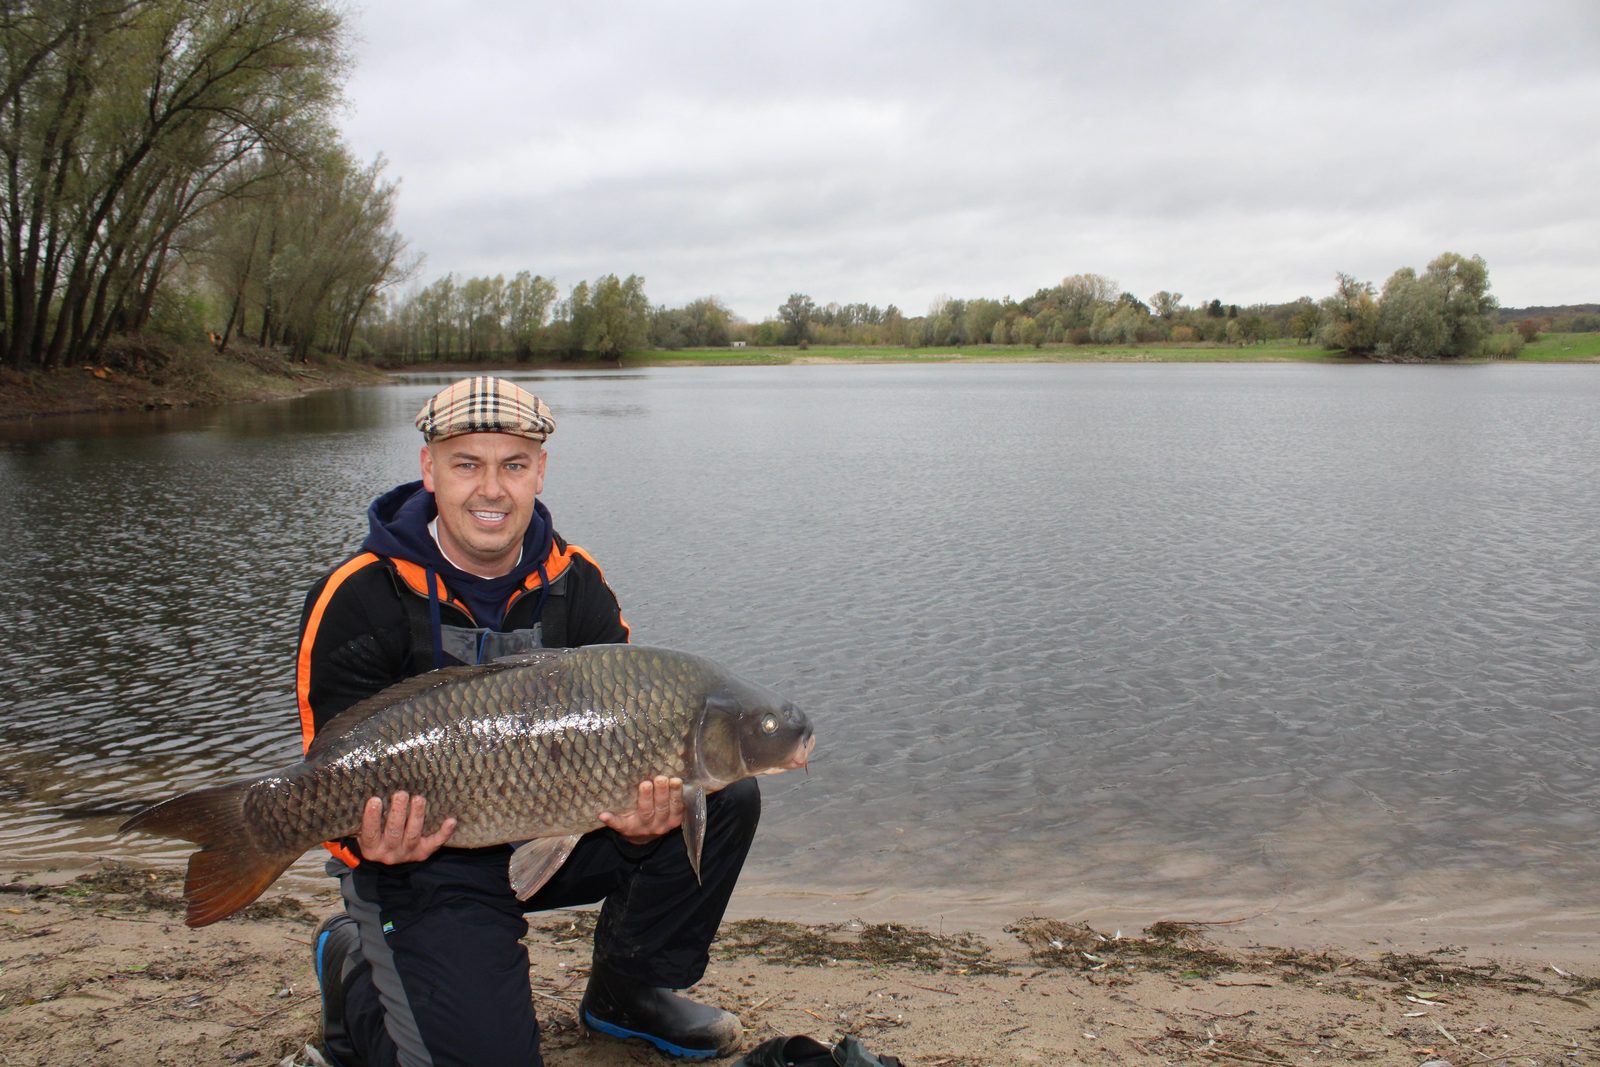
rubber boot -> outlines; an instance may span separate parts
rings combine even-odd
[[[708,1058],[729,1054],[739,1047],[742,1029],[737,1017],[721,1009],[699,1003],[670,990],[633,979],[597,962],[594,966],[580,1006],[581,1020],[591,1029],[619,1038],[640,1038],[671,1055],[692,1058]]]

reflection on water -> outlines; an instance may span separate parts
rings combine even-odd
[[[819,749],[810,774],[773,777],[751,877],[773,884],[916,888],[1066,902],[1121,893],[1178,901],[1314,892],[1388,902],[1429,886],[1506,884],[1555,908],[1600,906],[1597,684],[1600,665],[1600,487],[1591,458],[1600,453],[1600,377],[1590,368],[1216,366],[815,367],[528,375],[558,417],[546,497],[562,532],[598,556],[640,640],[707,653],[794,696],[817,722]],[[9,650],[0,759],[0,852],[13,864],[124,853],[178,860],[182,846],[110,836],[127,809],[173,789],[274,767],[299,753],[291,687],[294,630],[305,587],[360,542],[369,498],[416,473],[414,412],[446,376],[410,375],[396,384],[258,406],[0,431],[1,566]]]

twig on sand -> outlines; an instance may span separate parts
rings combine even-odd
[[[1152,925],[1163,925],[1193,927],[1235,925],[1247,922],[1260,917],[1276,910],[1276,906],[1252,914],[1228,920],[1163,920],[1159,923]]]
[[[1194,1012],[1203,1014],[1220,1019],[1236,1019],[1255,1014],[1254,1009],[1232,1014],[1217,1013],[1203,1008],[1196,1008]]]
[[[153,919],[121,914],[102,910],[97,910],[93,912],[94,917],[114,920],[120,922],[140,923],[156,925],[167,925],[171,923],[171,919]]]
[[[560,996],[533,989],[532,991],[533,996],[559,1004],[576,1014],[576,1009],[573,1008],[573,998]]]
[[[1358,1045],[1340,1045],[1295,1039],[1260,1036],[1255,1038],[1258,1043],[1269,1044],[1277,1044],[1354,1055],[1360,1057],[1369,1057],[1379,1055],[1382,1050],[1365,1048]]]
[[[928,986],[913,982],[907,982],[904,984],[917,988],[947,995],[959,997],[960,992],[944,988]]]
[[[259,1030],[266,1021],[288,1010],[299,1007],[311,998],[320,996],[320,992],[303,994],[293,1003],[287,1004],[267,1012],[258,1014],[251,1009],[235,1000],[230,999],[229,1003],[255,1017],[249,1022],[227,1023],[233,1029]]]

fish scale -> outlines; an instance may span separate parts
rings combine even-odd
[[[429,834],[448,816],[458,820],[449,845],[470,848],[524,840],[512,865],[512,883],[524,897],[557,869],[579,835],[599,827],[598,812],[631,812],[640,783],[659,775],[683,779],[686,802],[684,833],[697,869],[706,793],[743,777],[805,765],[813,742],[810,724],[797,708],[763,687],[738,679],[710,660],[666,649],[613,645],[536,652],[490,664],[439,670],[401,683],[352,708],[320,729],[302,762],[241,782],[191,791],[138,813],[121,828],[178,836],[203,846],[191,856],[185,891],[192,927],[215,921],[254,899],[299,855],[319,842],[357,836],[367,798],[402,791],[428,799]]]

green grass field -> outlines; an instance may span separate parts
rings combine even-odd
[[[1285,362],[1320,363],[1362,362],[1316,346],[1277,341],[1265,344],[1242,346],[1089,346],[1047,345],[1042,348],[988,345],[909,349],[897,346],[813,346],[803,351],[793,347],[706,348],[675,351],[651,350],[628,356],[623,363],[632,366],[695,365],[738,366],[776,365],[811,362],[900,363],[1007,362],[1106,363]],[[1600,362],[1600,333],[1552,333],[1525,347],[1518,362]]]
[[[909,349],[897,346],[813,346],[803,351],[793,347],[688,349],[677,351],[653,350],[633,354],[624,360],[625,365],[712,365],[735,366],[786,364],[805,362],[912,363],[1001,362],[1341,362],[1344,357],[1338,353],[1291,342],[1276,342],[1263,345],[1235,346],[1085,346],[1047,345],[1042,348],[988,345]]]
[[[1600,333],[1551,333],[1540,336],[1538,340],[1526,346],[1518,357],[1518,362],[1600,362]]]

